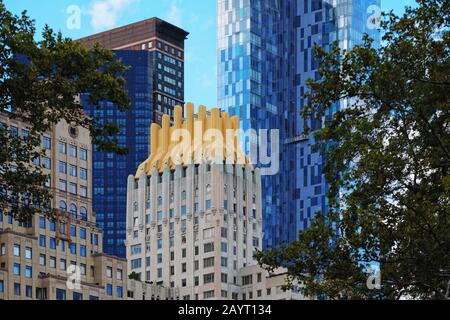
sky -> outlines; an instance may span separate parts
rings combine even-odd
[[[217,103],[217,92],[216,80],[217,76],[216,57],[216,0],[37,0],[3,0],[9,10],[17,14],[26,9],[30,17],[36,20],[37,30],[41,30],[46,23],[56,31],[61,31],[65,37],[77,39],[91,34],[152,17],[159,17],[184,29],[190,33],[186,42],[185,71],[185,101],[192,102],[196,105],[202,104],[210,108],[215,107]],[[405,5],[413,5],[415,0],[382,0],[382,10],[393,10],[400,15]],[[73,19],[79,11],[81,19]]]

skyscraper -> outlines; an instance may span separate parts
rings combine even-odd
[[[113,105],[108,102],[103,102],[103,107],[99,110],[87,103],[86,97],[82,97],[83,106],[87,113],[102,121],[111,121],[123,126],[122,131],[117,136],[119,143],[129,149],[128,155],[122,156],[110,153],[100,152],[94,148],[93,161],[93,206],[96,213],[98,222],[105,232],[104,251],[108,253],[125,257],[125,248],[126,182],[129,174],[136,171],[138,165],[144,161],[149,153],[149,127],[151,123],[161,123],[163,114],[173,115],[174,105],[184,105],[184,42],[188,35],[187,32],[158,18],[152,18],[81,39],[88,47],[99,43],[115,52],[116,58],[121,60],[123,64],[132,67],[126,76],[126,87],[132,102],[132,111],[123,113],[116,110]]]
[[[313,54],[313,48],[315,44],[328,49],[336,40],[342,49],[348,49],[361,42],[364,33],[368,33],[378,44],[379,36],[372,19],[380,11],[380,0],[245,0],[241,1],[225,0],[218,0],[218,105],[232,115],[240,116],[243,129],[280,129],[280,169],[278,174],[273,176],[262,176],[264,234],[264,246],[278,244],[282,241],[292,241],[296,239],[299,231],[308,227],[316,211],[327,211],[327,184],[322,174],[323,160],[318,152],[313,152],[314,139],[312,134],[304,136],[304,121],[299,113],[305,104],[303,95],[308,89],[306,85],[307,78],[318,79],[318,64]],[[314,130],[322,124],[311,119],[308,124]],[[335,106],[331,113],[347,104],[343,101]],[[244,146],[248,153],[248,145]]]

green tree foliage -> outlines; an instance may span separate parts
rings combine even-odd
[[[370,39],[365,37],[364,44],[344,53],[336,47],[328,52],[316,47],[317,55],[321,62],[320,69],[321,80],[308,82],[311,90],[307,97],[311,103],[302,111],[305,119],[313,117],[324,122],[323,128],[315,132],[317,147],[326,159],[324,171],[329,185],[329,212],[318,212],[310,228],[300,234],[297,242],[256,254],[259,262],[269,270],[281,265],[289,267],[288,287],[295,281],[304,282],[306,294],[324,294],[332,299],[345,298],[361,299],[374,298],[397,299],[401,298],[440,299],[445,297],[448,280],[445,275],[450,269],[450,62],[450,2],[443,0],[417,0],[417,8],[408,8],[403,16],[398,17],[391,12],[382,16],[383,44],[380,48],[374,48]],[[374,264],[379,266],[381,273],[381,290],[370,290],[365,283],[371,273],[368,268]],[[344,99],[348,101],[348,106],[327,117],[328,110]]]
[[[62,37],[61,33],[55,33],[47,26],[43,29],[41,40],[35,41],[36,32],[34,21],[29,18],[24,11],[21,16],[12,15],[0,0],[0,111],[11,119],[19,119],[25,121],[30,130],[28,137],[17,135],[6,126],[0,125],[0,212],[12,214],[16,219],[27,220],[35,213],[45,211],[50,214],[49,205],[51,198],[51,191],[44,186],[48,178],[40,167],[31,165],[32,160],[44,154],[41,144],[42,135],[63,119],[72,125],[83,127],[90,130],[93,142],[101,150],[123,154],[128,151],[119,145],[113,134],[120,132],[120,127],[114,123],[101,123],[96,119],[86,117],[78,100],[81,93],[89,93],[90,103],[100,108],[100,101],[109,101],[115,104],[120,111],[126,111],[131,108],[128,93],[124,88],[124,74],[128,69],[115,59],[113,52],[98,46],[88,49],[78,42]]]

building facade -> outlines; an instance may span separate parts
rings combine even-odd
[[[127,279],[126,260],[103,254],[102,249],[103,238],[102,231],[96,224],[96,216],[92,209],[92,148],[89,130],[68,125],[65,121],[61,121],[49,132],[42,137],[42,147],[46,154],[34,160],[34,164],[42,167],[45,173],[50,176],[47,186],[52,190],[53,199],[51,204],[57,211],[55,218],[49,219],[42,215],[36,215],[28,222],[17,221],[7,212],[0,212],[0,300],[29,300],[33,299],[50,300],[73,300],[122,299],[126,298]],[[25,138],[30,131],[26,123],[19,120],[12,120],[3,112],[0,116],[1,125],[10,130],[11,134]],[[73,279],[75,274],[79,274],[79,286],[68,287],[68,280]]]
[[[140,167],[136,176],[130,176],[128,180],[127,225],[127,258],[131,271],[139,274],[142,281],[152,282],[165,287],[178,288],[179,299],[210,299],[238,297],[239,291],[238,270],[255,262],[253,256],[254,249],[261,247],[261,228],[260,183],[259,170],[253,170],[251,164],[224,163],[223,158],[216,162],[218,154],[211,154],[212,147],[203,140],[207,136],[206,129],[215,129],[223,133],[225,128],[236,129],[237,118],[230,119],[227,114],[221,115],[218,109],[213,109],[208,117],[205,107],[200,106],[198,118],[194,120],[193,105],[188,103],[185,123],[181,123],[181,106],[176,109],[174,127],[170,128],[169,116],[164,116],[162,128],[152,124],[152,151],[149,158]],[[203,147],[200,155],[194,156],[194,147],[191,154],[187,155],[181,163],[172,163],[172,146],[169,139],[170,132],[175,129],[184,127],[192,133],[199,123],[204,129],[196,132],[190,144],[200,140],[199,146]]]
[[[313,151],[314,139],[312,134],[304,135],[305,123],[299,112],[306,105],[303,96],[308,89],[306,83],[308,79],[319,79],[318,64],[313,53],[314,44],[328,49],[336,40],[342,49],[349,49],[362,41],[363,34],[368,33],[379,44],[379,35],[373,19],[380,10],[380,0],[246,0],[240,1],[218,0],[218,105],[232,115],[239,115],[243,129],[278,129],[280,138],[280,169],[277,175],[262,177],[262,201],[264,228],[264,246],[275,246],[284,241],[292,241],[298,238],[298,232],[308,227],[316,212],[328,210],[326,195],[328,187],[322,172],[323,160],[319,153]],[[311,119],[307,124],[314,130],[319,128],[322,124]],[[327,117],[340,108],[346,107],[347,101],[335,105]],[[247,153],[250,147],[246,141],[244,146]]]
[[[105,232],[104,249],[107,253],[125,257],[125,242],[126,183],[128,174],[136,171],[137,166],[145,160],[149,153],[149,123],[161,123],[163,114],[173,115],[174,105],[184,105],[184,42],[189,33],[158,18],[152,18],[112,30],[93,35],[79,40],[90,47],[98,43],[114,51],[117,58],[125,65],[130,66],[130,70],[125,77],[126,83],[125,87],[128,91],[131,99],[132,111],[128,112],[120,112],[109,102],[103,102],[100,110],[89,104],[86,94],[82,96],[82,104],[87,113],[101,122],[114,122],[124,127],[116,137],[121,145],[127,147],[129,152],[124,156],[94,150],[93,158],[94,200],[94,209],[97,214],[98,222]]]

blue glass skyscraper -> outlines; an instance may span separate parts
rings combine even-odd
[[[283,241],[297,240],[298,232],[308,227],[316,211],[327,211],[327,184],[322,174],[323,160],[319,153],[313,151],[314,139],[312,134],[304,136],[304,121],[299,113],[305,104],[303,96],[307,89],[306,82],[309,78],[318,79],[318,64],[313,54],[313,48],[315,44],[328,49],[333,42],[337,41],[342,49],[348,49],[362,41],[363,34],[367,33],[378,42],[379,36],[372,18],[380,11],[380,0],[218,0],[218,103],[220,107],[234,115],[240,115],[242,129],[280,129],[280,169],[278,174],[273,176],[264,176],[262,180],[263,189],[264,245],[276,245]],[[308,124],[314,130],[322,125],[312,120]],[[342,101],[335,108],[345,107],[346,102]]]
[[[93,207],[99,225],[104,231],[104,252],[122,257],[126,255],[124,242],[126,237],[126,196],[127,176],[135,173],[137,168],[149,156],[150,132],[150,124],[155,123],[161,124],[163,114],[173,114],[174,106],[179,105],[184,106],[184,42],[189,33],[158,18],[153,18],[84,38],[80,40],[90,46],[99,43],[108,48],[113,49],[116,56],[123,64],[130,67],[125,77],[126,82],[125,87],[128,91],[132,108],[131,112],[119,112],[110,102],[103,102],[102,108],[98,110],[87,102],[86,97],[82,97],[83,108],[90,115],[101,121],[113,122],[124,127],[116,137],[121,145],[128,147],[128,154],[124,156],[111,153],[99,152],[94,146],[93,161]]]

